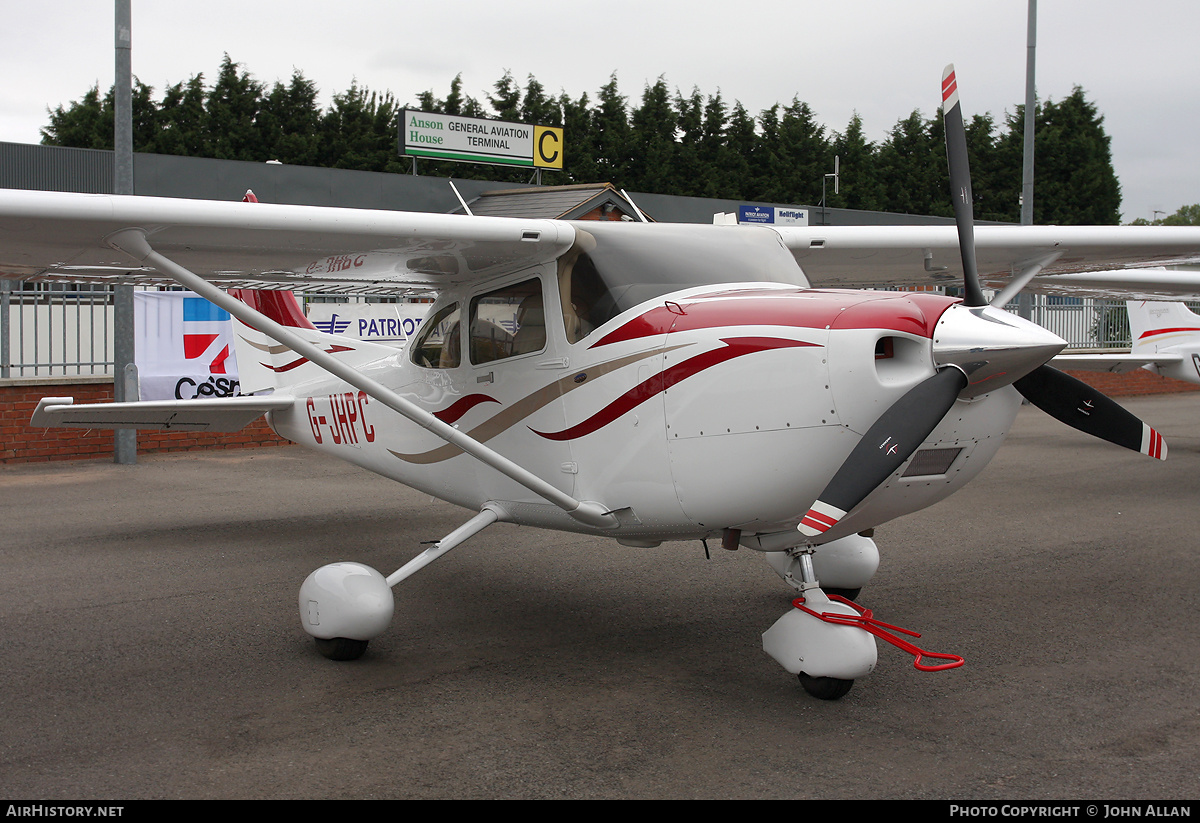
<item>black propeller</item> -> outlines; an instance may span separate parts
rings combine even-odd
[[[909,391],[881,415],[846,459],[798,526],[800,531],[811,538],[825,533],[897,470],[940,423],[969,382],[965,373],[955,366],[947,366]],[[1167,445],[1156,431],[1098,391],[1043,363],[1012,383],[1033,404],[1064,423],[1086,433],[1158,459],[1166,459]],[[950,179],[964,274],[964,305],[983,320],[989,310],[979,280],[973,236],[973,206],[967,146],[954,69],[950,64],[942,75],[942,95]]]
[[[1096,437],[1161,460],[1167,458],[1167,444],[1158,432],[1102,393],[1082,382],[1052,367],[1044,365],[1012,384],[1034,405],[1069,426]]]
[[[1043,365],[1013,384],[1031,403],[1067,425],[1120,446],[1161,459],[1166,458],[1166,446],[1157,432],[1100,392],[1048,365]],[[973,238],[972,192],[965,129],[957,92],[957,84],[953,65],[948,65],[943,73],[942,92],[949,172],[964,271],[965,305],[973,307],[986,305],[979,282]]]
[[[969,307],[982,307],[987,305],[979,281],[973,232],[973,199],[965,130],[959,102],[955,72],[952,63],[944,71],[942,81],[942,95],[950,184],[964,274],[965,305]]]
[[[910,390],[887,410],[868,430],[841,466],[813,506],[801,521],[800,530],[808,536],[823,534],[903,464],[941,421],[957,399],[959,392],[967,386],[967,378],[959,368],[949,367],[938,372]]]

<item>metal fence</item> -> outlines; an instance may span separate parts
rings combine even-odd
[[[75,376],[112,374],[114,359],[114,313],[111,287],[82,284],[24,284],[0,279],[0,378]],[[1068,349],[1117,349],[1130,347],[1128,318],[1123,301],[1085,299],[1034,295],[1031,319],[1068,341]],[[1016,312],[1015,301],[1006,308]]]
[[[0,378],[99,375],[112,374],[114,359],[114,311],[111,287],[82,284],[22,284],[0,279]]]
[[[1129,348],[1132,344],[1125,301],[1033,295],[1030,319],[1067,341],[1067,349],[1098,349]],[[1015,300],[1006,306],[1007,310],[1016,314],[1018,308]]]

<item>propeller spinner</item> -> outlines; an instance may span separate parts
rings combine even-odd
[[[942,94],[950,180],[964,274],[964,303],[945,312],[935,335],[933,350],[936,373],[907,392],[878,418],[855,447],[801,521],[798,529],[809,538],[823,535],[905,463],[960,398],[969,398],[1011,384],[1031,403],[1067,425],[1121,446],[1165,461],[1168,448],[1159,433],[1100,392],[1045,364],[1067,344],[1050,332],[987,303],[979,281],[973,235],[973,204],[967,147],[954,67],[950,64],[943,73]]]

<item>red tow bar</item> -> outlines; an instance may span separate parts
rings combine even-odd
[[[859,612],[859,616],[853,616],[829,612],[819,613],[805,606],[805,598],[799,597],[792,602],[794,607],[825,622],[841,625],[856,626],[914,656],[914,667],[921,671],[929,672],[946,670],[963,666],[965,659],[957,655],[925,651],[887,630],[891,630],[913,637],[921,637],[919,633],[886,623],[875,619],[871,610],[862,607],[848,599],[837,595],[826,595],[829,599],[849,606]],[[921,663],[923,659],[928,657],[949,661],[944,663],[932,664]]]

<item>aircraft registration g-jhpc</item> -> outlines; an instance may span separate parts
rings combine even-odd
[[[352,659],[388,627],[395,607],[391,587],[496,521],[599,535],[648,550],[666,541],[709,540],[762,552],[794,591],[793,607],[764,634],[764,648],[818,697],[836,698],[876,666],[876,636],[915,653],[919,669],[953,668],[961,658],[926,653],[897,637],[851,600],[878,568],[879,555],[866,530],[946,498],[984,469],[1008,433],[1023,396],[1076,427],[1157,458],[1167,453],[1159,435],[1100,394],[1044,365],[1064,347],[1062,339],[983,300],[977,271],[1022,277],[1200,254],[1200,231],[1144,228],[981,227],[974,242],[969,219],[932,228],[795,228],[572,222],[4,190],[0,195],[0,272],[9,277],[184,285],[235,316],[242,398],[77,405],[69,398],[43,399],[31,425],[235,430],[263,413],[277,433],[468,509],[463,525],[389,575],[356,563],[336,563],[315,571],[300,588],[301,624],[330,658]],[[375,293],[436,293],[420,333],[400,350],[318,332],[296,311],[285,291],[295,287]],[[966,300],[925,293],[855,290],[841,286],[928,282],[963,272]],[[969,210],[969,178],[954,177],[954,105],[947,101],[953,184]]]

